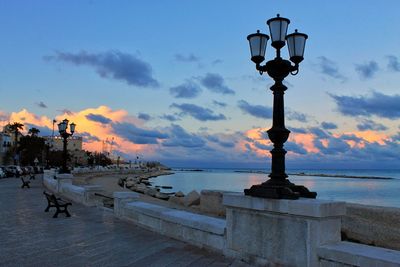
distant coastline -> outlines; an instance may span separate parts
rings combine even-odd
[[[300,172],[301,173],[288,173],[288,175],[305,176],[311,176],[324,177],[341,178],[345,178],[364,179],[380,179],[387,180],[396,179],[392,177],[371,176],[358,176],[354,175],[334,174],[316,174]],[[254,170],[238,170],[233,172],[244,173],[253,173],[264,174],[268,174],[270,173],[266,171]]]
[[[202,172],[205,170],[201,169],[186,169],[180,168],[182,169],[172,169],[175,171],[179,171],[194,172]]]

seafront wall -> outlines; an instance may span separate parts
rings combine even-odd
[[[249,197],[236,193],[223,193],[223,202],[227,212],[226,219],[197,214],[187,211],[179,210],[141,201],[137,192],[114,192],[114,215],[122,219],[127,220],[148,229],[199,246],[219,251],[227,256],[241,259],[253,265],[288,266],[400,266],[400,251],[348,242],[341,241],[340,233],[342,228],[341,222],[346,213],[346,203],[316,200],[269,200]],[[74,176],[46,171],[43,180],[45,187],[49,190],[77,202],[90,206],[100,206],[101,202],[95,193],[103,191],[98,187],[92,187],[76,186],[71,183]],[[360,214],[364,214],[359,207],[349,206],[349,210],[358,210]],[[359,225],[369,221],[356,222],[353,217],[353,224]],[[396,215],[392,222],[396,222],[394,228],[399,225]],[[342,223],[345,228],[352,224],[348,223]]]

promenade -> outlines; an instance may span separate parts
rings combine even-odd
[[[47,202],[43,194],[44,189],[39,178],[31,182],[31,189],[21,189],[21,180],[14,178],[0,179],[0,266],[132,266],[242,266],[241,262],[233,262],[225,257],[146,230],[135,225],[115,218],[112,213],[98,208],[91,208],[75,203],[69,207],[71,217],[67,218],[61,213],[57,219],[53,219],[54,210],[51,209],[49,213],[44,212]]]

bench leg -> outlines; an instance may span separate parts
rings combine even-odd
[[[67,209],[65,209],[66,217],[71,217],[71,216]]]
[[[49,203],[47,207],[47,208],[43,211],[48,212],[50,207]]]
[[[59,209],[58,208],[56,212],[53,216],[53,218],[57,218],[59,213]]]
[[[71,216],[67,209],[65,208],[62,210],[59,208],[58,207],[56,212],[53,216],[53,218],[57,218],[59,213],[65,213],[66,215],[66,217],[71,217]]]

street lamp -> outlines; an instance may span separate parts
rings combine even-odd
[[[70,133],[67,132],[69,120],[68,119],[64,119],[63,121],[58,124],[58,127],[60,135],[63,139],[63,164],[60,173],[69,173],[67,166],[67,160],[68,156],[67,145],[68,141],[67,139],[74,134],[76,125],[75,123],[72,123],[69,125],[70,129]]]
[[[285,157],[286,151],[283,147],[289,136],[290,131],[285,127],[284,112],[284,92],[287,88],[283,83],[284,78],[290,74],[297,75],[299,68],[299,64],[303,59],[305,43],[308,36],[295,30],[295,32],[287,35],[287,31],[290,20],[279,16],[279,13],[276,17],[268,20],[267,23],[269,27],[271,38],[271,46],[276,49],[276,57],[272,60],[268,61],[265,65],[261,65],[265,58],[266,47],[269,36],[259,32],[248,35],[247,39],[250,45],[251,59],[256,65],[256,69],[262,74],[265,72],[276,82],[270,88],[273,92],[274,97],[273,104],[273,123],[272,128],[267,131],[268,135],[274,146],[274,148],[270,151],[272,156],[270,179],[262,184],[254,185],[249,189],[244,190],[245,195],[267,198],[282,199],[298,199],[299,197],[316,198],[317,192],[310,192],[306,187],[294,184],[289,181],[285,172]],[[281,58],[281,50],[287,42],[288,46],[290,61]],[[294,64],[292,66],[291,60]]]

